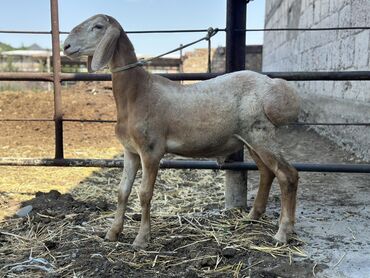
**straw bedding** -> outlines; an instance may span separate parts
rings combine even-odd
[[[33,210],[28,217],[7,219],[0,223],[0,273],[7,277],[123,277],[169,277],[278,277],[300,277],[295,275],[312,274],[313,263],[306,258],[302,248],[304,243],[295,237],[288,245],[277,245],[272,238],[277,229],[277,215],[257,221],[248,220],[246,213],[238,210],[223,211],[223,173],[203,170],[161,170],[157,180],[154,198],[152,202],[152,239],[148,249],[144,251],[134,250],[131,245],[138,230],[140,219],[140,209],[137,194],[137,185],[140,181],[140,172],[130,199],[124,230],[117,243],[106,242],[103,238],[113,219],[113,212],[115,207],[116,189],[121,173],[120,169],[105,169],[96,172],[82,182],[69,194],[62,194],[54,190],[47,193],[37,193],[34,199],[27,201],[22,205],[33,205]]]

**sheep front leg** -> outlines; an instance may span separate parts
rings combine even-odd
[[[145,155],[141,157],[143,175],[139,193],[140,202],[142,211],[141,220],[139,231],[133,243],[134,248],[139,249],[145,249],[149,243],[151,226],[150,221],[150,211],[151,201],[153,194],[154,186],[158,171],[159,167],[160,157],[154,157],[150,155]]]
[[[123,229],[123,222],[128,200],[138,169],[140,165],[140,158],[138,155],[125,150],[124,155],[124,165],[123,174],[118,190],[118,203],[114,221],[110,229],[107,233],[105,238],[110,241],[117,241],[119,235]]]

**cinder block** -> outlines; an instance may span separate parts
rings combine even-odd
[[[340,52],[341,42],[339,41],[335,41],[330,44],[331,48],[331,64],[330,69],[335,70],[340,70]]]
[[[315,1],[313,5],[313,10],[314,20],[314,24],[316,24],[320,22],[321,18],[320,1]]]
[[[321,0],[320,3],[320,15],[321,21],[327,17],[330,13],[330,6],[329,1],[331,0]]]
[[[352,18],[351,9],[351,5],[347,4],[348,5],[344,5],[343,8],[339,11],[338,26],[341,27],[351,27],[353,24],[351,20]],[[344,38],[350,36],[354,32],[350,30],[341,30],[343,31],[339,31],[339,36],[340,38]]]
[[[345,3],[345,0],[329,0],[329,9],[331,14],[337,12],[342,8]]]
[[[340,69],[347,69],[353,66],[354,60],[355,44],[355,40],[353,36],[342,39],[340,49]]]
[[[351,20],[353,24],[353,26],[370,26],[370,1],[368,0],[355,0],[357,1],[352,1],[351,6]]]
[[[368,30],[364,30],[354,36],[355,40],[354,62],[354,70],[368,70],[369,68],[369,45],[370,31]]]

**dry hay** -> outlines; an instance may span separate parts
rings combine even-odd
[[[152,204],[152,239],[147,251],[136,251],[131,246],[139,227],[140,211],[137,193],[138,184],[141,178],[140,172],[131,196],[123,233],[117,243],[106,242],[103,238],[113,219],[113,212],[116,200],[116,186],[121,175],[121,169],[107,169],[96,172],[77,187],[69,194],[61,194],[56,191],[45,193],[38,193],[34,199],[23,204],[33,204],[33,212],[27,218],[11,218],[0,222],[0,273],[8,277],[63,277],[67,276],[82,277],[120,277],[123,273],[127,277],[244,277],[255,273],[259,273],[283,264],[285,268],[308,268],[306,259],[303,264],[295,259],[305,256],[300,246],[304,244],[295,237],[288,245],[277,245],[272,238],[278,226],[268,218],[257,221],[248,220],[246,213],[238,210],[223,211],[223,173],[203,170],[161,170],[156,185],[155,194]]]

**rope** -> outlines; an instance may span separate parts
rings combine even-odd
[[[152,61],[156,59],[160,58],[166,55],[176,52],[193,45],[200,42],[204,40],[210,41],[211,38],[218,33],[219,29],[210,27],[209,29],[208,27],[207,35],[197,40],[187,44],[183,45],[172,50],[154,57],[146,59],[142,59],[137,62],[124,66],[111,69],[111,72],[114,73],[128,70],[139,66],[143,66],[148,64]]]

